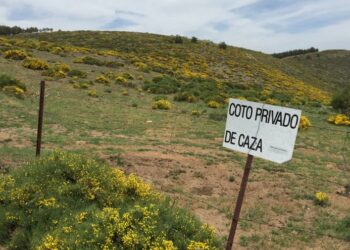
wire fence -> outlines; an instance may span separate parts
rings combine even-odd
[[[344,166],[349,166],[348,156],[350,158],[349,148],[347,147],[350,136],[350,131],[347,127],[341,128],[333,128],[322,126],[312,125],[310,129],[316,129],[320,131],[327,131],[327,135],[334,137],[335,134],[342,135],[343,140],[341,149],[339,153],[341,154]],[[178,125],[177,120],[179,116],[188,116],[190,112],[186,111],[168,110],[166,114],[167,123],[171,125],[170,128],[171,132],[168,141],[171,146],[172,144],[172,150],[175,151],[175,144],[173,143],[176,136],[177,128]],[[288,221],[284,222],[279,221],[281,225],[277,225],[270,222],[262,222],[244,217],[240,218],[240,222],[247,222],[255,224],[261,226],[266,226],[272,229],[272,230],[277,229],[282,230],[288,228]],[[182,191],[181,196],[191,201],[195,201],[199,203],[203,204],[210,208],[214,209],[218,211],[222,211],[222,208],[188,193]],[[314,181],[315,176],[311,177],[304,174],[293,172],[294,175],[301,177],[305,180]],[[129,106],[133,107],[138,110],[147,111],[152,110],[151,107],[137,106],[133,106],[130,102]],[[338,186],[342,184],[336,181],[332,181],[328,179],[323,180],[323,182]],[[310,235],[315,235],[316,232],[308,229],[301,229],[300,232],[306,233]],[[317,231],[317,235],[328,237],[333,237],[329,234],[320,232]],[[145,176],[141,176],[141,178],[149,182],[153,183],[153,179],[149,178]],[[127,103],[113,101],[114,104],[121,106],[125,106]],[[128,119],[125,125],[127,127],[132,125]],[[156,109],[155,108],[154,112],[164,112]],[[234,242],[235,245],[239,245],[240,243]],[[168,167],[170,167],[170,161],[168,161]]]

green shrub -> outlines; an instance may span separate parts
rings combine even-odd
[[[192,103],[197,101],[197,98],[192,94],[190,94],[186,92],[179,92],[181,93],[177,93],[174,97],[175,102],[176,101],[183,102],[187,102]]]
[[[167,199],[153,192],[148,184],[143,183],[134,175],[125,175],[121,170],[97,163],[78,155],[57,152],[31,163],[8,174],[0,174],[0,242],[12,249],[149,249],[190,249],[189,246],[202,244],[208,249],[220,249],[221,247],[212,229],[203,225],[185,211],[176,207]]]
[[[197,43],[198,41],[197,37],[192,37],[191,40],[192,43]]]
[[[90,56],[86,56],[82,58],[82,63],[85,64],[92,65],[103,66],[103,62],[100,60],[96,58]]]
[[[158,95],[154,97],[153,100],[155,101],[164,100],[168,100],[168,97],[164,95]]]
[[[13,86],[18,87],[25,91],[26,89],[26,88],[25,84],[18,80],[9,76],[4,74],[0,74],[0,91],[3,88],[7,86]]]
[[[169,94],[176,93],[181,85],[178,81],[173,78],[168,77],[164,76],[166,77],[157,77],[153,78],[152,82],[146,81],[144,82],[143,89],[150,92],[150,93],[159,94]]]
[[[183,39],[180,35],[176,35],[174,39],[174,42],[177,44],[182,44],[183,43]]]
[[[74,63],[81,63],[91,65],[101,66],[112,67],[119,67],[124,66],[124,64],[119,62],[113,61],[103,61],[97,58],[89,56],[83,56],[85,57],[77,58],[74,61]]]
[[[87,77],[87,73],[78,69],[72,69],[72,70],[68,72],[68,76],[73,77],[81,78],[85,78]]]
[[[226,43],[224,42],[220,42],[222,43],[219,43],[218,47],[221,49],[226,49],[227,47]]]
[[[335,94],[332,100],[331,104],[333,107],[335,109],[340,111],[344,114],[350,115],[350,86],[348,86]]]

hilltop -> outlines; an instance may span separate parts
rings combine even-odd
[[[127,174],[121,180],[135,175],[140,178],[135,185],[151,184],[153,190],[169,197],[169,202],[162,209],[170,210],[179,206],[188,210],[203,222],[212,226],[223,243],[227,234],[246,156],[222,148],[228,98],[232,97],[298,108],[312,122],[299,131],[293,158],[289,163],[279,165],[259,159],[254,160],[235,243],[238,248],[247,249],[306,248],[347,249],[349,243],[350,185],[349,159],[350,139],[348,126],[336,126],[326,120],[338,113],[329,104],[334,91],[347,83],[348,77],[346,70],[348,51],[318,52],[300,56],[277,59],[267,54],[227,45],[181,37],[127,32],[100,32],[81,31],[23,34],[0,37],[0,172],[11,188],[8,192],[18,192],[18,200],[11,200],[11,194],[2,197],[0,181],[0,208],[6,209],[1,202],[6,200],[6,205],[16,206],[16,211],[22,216],[24,210],[17,206],[22,200],[31,201],[33,193],[26,183],[34,183],[40,187],[41,179],[32,177],[38,170],[41,176],[47,176],[53,168],[51,153],[57,149],[80,154],[78,162],[85,162],[85,158],[95,159],[89,169],[99,169],[98,176],[79,174],[80,189],[76,188],[75,182],[65,172],[72,164],[63,164],[48,181],[51,189],[39,188],[41,196],[52,195],[57,206],[76,198],[73,192],[62,201],[55,191],[56,183],[63,179],[69,183],[58,185],[61,189],[96,194],[106,193],[95,183],[114,182],[107,177],[111,166]],[[24,171],[26,161],[33,162],[36,135],[39,82],[46,79],[46,92],[43,137],[43,159],[51,167],[45,171],[46,164],[32,163],[32,172]],[[103,220],[99,199],[92,203],[88,200],[80,204],[85,212],[87,203],[92,205],[86,223],[74,225],[81,230],[91,222]],[[51,236],[64,237],[76,220],[67,214],[67,220],[55,224],[49,223]],[[197,230],[191,226],[188,231],[191,236],[171,239],[183,249],[191,245],[190,240],[201,242],[204,236],[192,234]],[[160,228],[165,236],[174,235],[166,230],[171,227],[162,218],[154,229]],[[41,230],[35,237],[37,246],[55,238],[42,238],[46,230]],[[8,228],[18,219],[15,215],[9,216],[0,211],[0,215],[9,220]],[[28,234],[24,231],[14,243],[28,243]],[[50,207],[52,199],[37,196],[35,201],[47,201]],[[75,170],[83,174],[85,163]],[[124,207],[117,213],[121,215],[130,207]],[[199,227],[200,223],[194,218],[192,225]],[[109,189],[107,198],[114,193],[114,189]],[[140,208],[135,206],[134,212],[136,217]],[[323,65],[324,70],[318,71],[318,65]],[[339,72],[331,69],[335,63]],[[187,231],[178,223],[179,230]],[[42,203],[37,212],[42,213]],[[136,204],[143,201],[136,197]],[[46,224],[39,217],[44,229]],[[21,183],[21,189],[13,183]],[[89,235],[84,234],[85,239],[89,240]],[[146,223],[153,226],[153,220]],[[80,208],[74,211],[80,214]]]

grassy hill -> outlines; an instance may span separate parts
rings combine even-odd
[[[336,84],[345,84],[347,76],[342,72],[343,81],[327,82],[334,73],[330,66],[319,74],[315,73],[315,67],[307,63],[308,59],[286,58],[281,60],[262,53],[229,46],[225,50],[210,41],[200,41],[193,43],[190,39],[148,34],[121,32],[55,32],[51,33],[29,34],[0,38],[0,87],[0,169],[6,176],[8,171],[12,174],[26,162],[33,160],[37,118],[39,81],[44,78],[47,84],[44,121],[43,148],[44,156],[58,148],[84,155],[122,170],[128,174],[135,174],[160,192],[170,197],[174,205],[188,209],[202,221],[214,227],[218,236],[224,240],[227,235],[234,202],[238,193],[245,155],[223,149],[221,145],[225,123],[227,98],[234,97],[299,108],[310,120],[313,127],[299,131],[293,160],[283,165],[278,165],[259,159],[254,159],[254,167],[249,183],[235,245],[244,249],[306,248],[319,247],[325,249],[348,249],[350,231],[348,223],[350,211],[349,192],[350,129],[346,126],[335,126],[327,122],[328,117],[337,113],[328,104]],[[329,202],[319,203],[315,195],[318,191],[325,193],[329,197]],[[324,59],[320,51],[321,57],[312,54],[312,62],[324,60],[324,64],[331,65],[333,61]],[[61,227],[57,227],[56,235],[61,235]],[[185,243],[178,249],[185,249]]]
[[[289,57],[282,59],[283,62],[287,64],[294,70],[290,72],[295,76],[308,82],[318,82],[319,86],[326,88],[331,89],[342,87],[350,84],[350,74],[349,70],[350,66],[350,51],[342,50],[330,50],[326,51],[304,55]]]

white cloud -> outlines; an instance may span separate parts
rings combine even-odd
[[[189,1],[183,0],[99,0],[75,0],[0,0],[0,22],[9,25],[48,27],[56,29],[70,30],[85,29],[97,30],[103,27],[114,27],[118,31],[118,24],[115,20],[122,22],[125,20],[124,25],[120,25],[120,29],[125,30],[166,34],[177,34],[189,36],[197,36],[202,39],[209,39],[217,42],[224,41],[229,44],[267,52],[271,52],[297,48],[304,48],[312,46],[322,49],[332,49],[337,48],[350,49],[350,36],[348,31],[350,27],[350,13],[350,7],[349,0],[326,0],[288,1],[280,8],[265,8],[263,12],[259,13],[259,6],[266,4],[262,0],[193,0]],[[248,10],[253,7],[257,15],[245,15],[241,8]],[[21,18],[14,18],[15,14],[27,13]],[[219,29],[218,23],[224,25],[223,29]],[[304,24],[308,29],[299,29]],[[18,11],[25,7],[27,12]],[[340,12],[343,19],[337,19]],[[326,17],[333,22],[327,23]],[[324,22],[318,22],[324,18]]]

